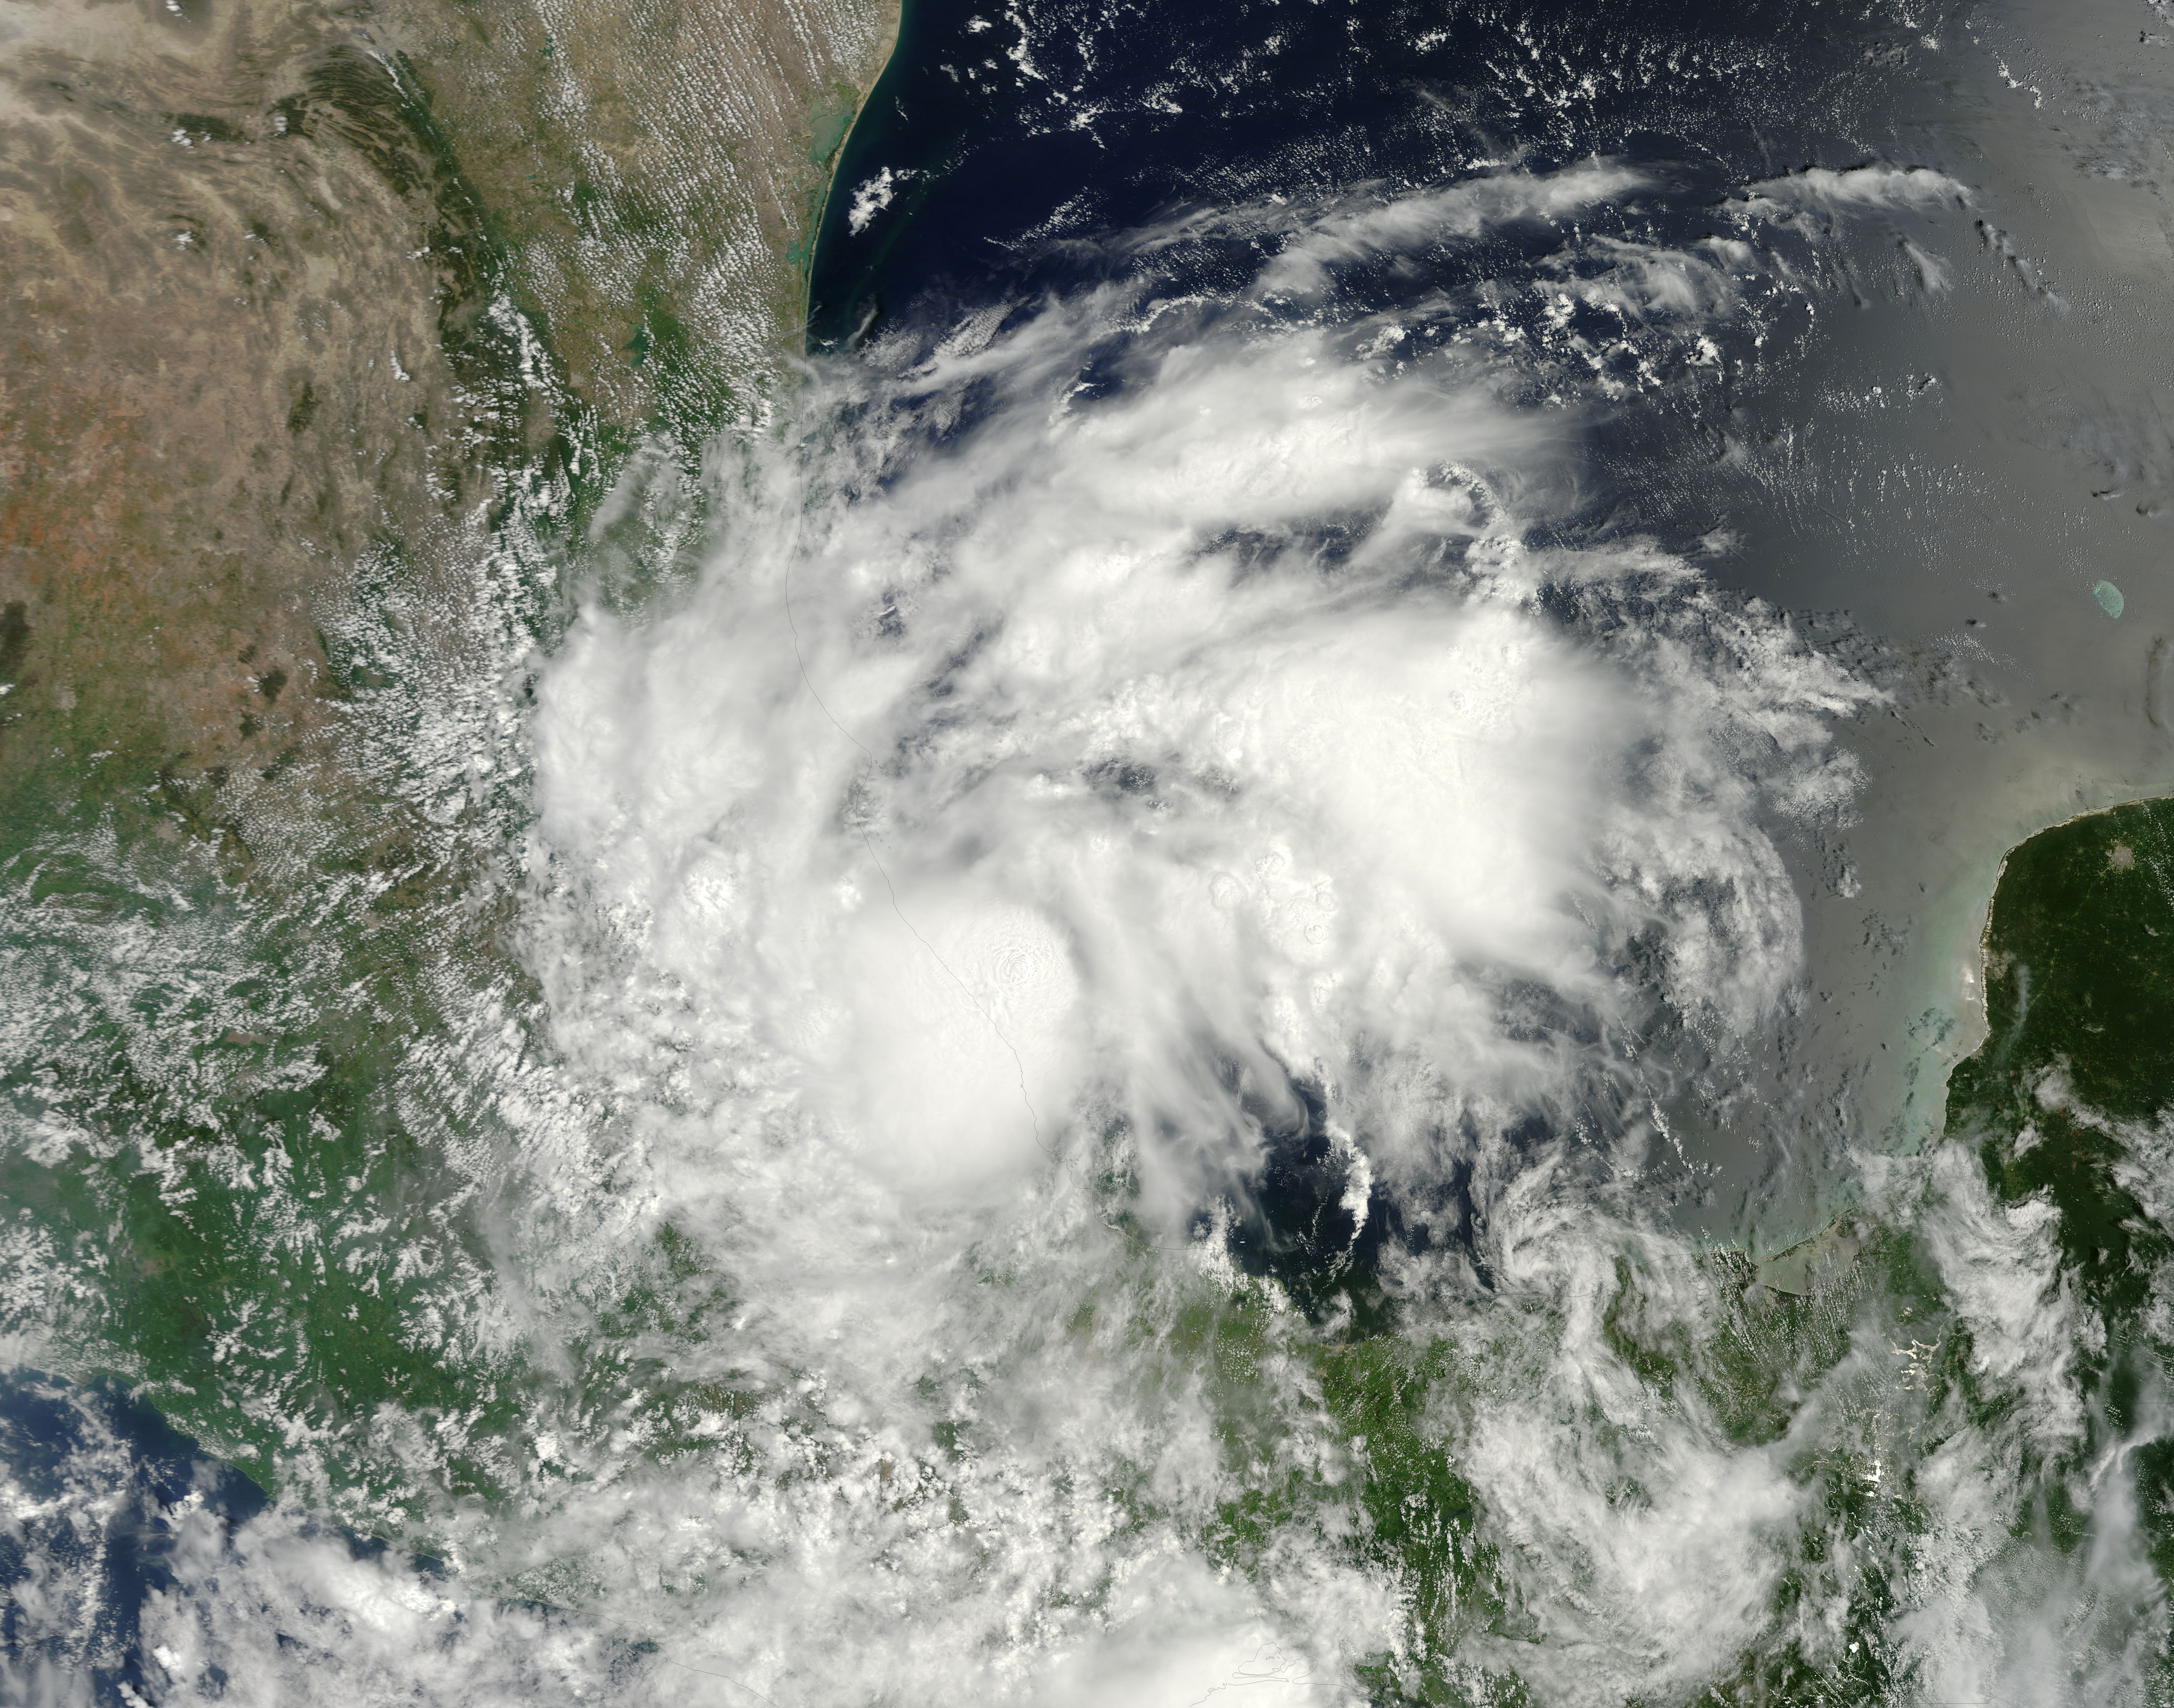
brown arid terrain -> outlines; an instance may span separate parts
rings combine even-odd
[[[583,599],[631,604],[688,570],[716,535],[707,497],[719,440],[787,424],[803,342],[807,253],[835,156],[894,39],[897,0],[0,0],[0,1356],[80,1378],[117,1374],[268,1487],[302,1488],[381,1532],[445,1534],[456,1504],[516,1486],[519,1397],[538,1377],[500,1298],[517,1242],[497,1207],[534,1159],[492,1075],[549,1053],[548,1009],[519,950],[529,811],[521,708],[538,663]],[[551,1370],[632,1356],[607,1332],[577,1353],[554,1317]],[[425,1454],[419,1418],[452,1432]]]
[[[289,770],[315,777],[305,797],[341,792],[326,619],[358,598],[358,564],[391,564],[411,643],[457,652],[478,565],[515,486],[553,482],[560,574],[594,559],[686,552],[686,500],[702,444],[724,426],[760,420],[798,352],[804,255],[833,156],[894,37],[891,0],[495,0],[343,5],[270,0],[0,0],[0,796],[30,822],[63,798],[148,802],[162,835],[236,822],[219,798]]]

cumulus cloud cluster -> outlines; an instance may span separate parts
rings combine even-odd
[[[1798,905],[1773,825],[1845,811],[1858,779],[1832,727],[1871,693],[1771,611],[1720,598],[1692,569],[1640,542],[1535,544],[1575,502],[1579,413],[1517,407],[1517,361],[1446,343],[1427,353],[1384,338],[1385,322],[1160,306],[1117,288],[966,325],[930,354],[832,376],[811,436],[736,466],[721,555],[669,608],[635,619],[592,611],[538,691],[538,862],[579,927],[533,939],[565,1052],[623,1099],[615,1140],[654,1217],[693,1232],[742,1289],[733,1365],[825,1370],[827,1405],[863,1421],[867,1462],[915,1451],[882,1432],[952,1358],[988,1359],[978,1414],[1014,1468],[976,1493],[1018,1538],[971,1595],[916,1600],[930,1644],[987,1628],[992,1596],[1145,1565],[1076,1504],[1118,1449],[1154,1460],[1172,1515],[1213,1500],[1219,1449],[1116,1362],[1086,1381],[1047,1323],[1124,1290],[1105,1219],[1120,1208],[1187,1274],[1187,1229],[1252,1169],[1266,1131],[1318,1119],[1367,1193],[1404,1193],[1420,1220],[1428,1186],[1466,1165],[1511,1182],[1536,1131],[1635,1170],[1670,1070],[1663,1034],[1722,1057],[1768,1023],[1800,970]],[[1288,289],[1402,243],[1466,239],[1624,192],[1636,176],[1595,166],[1553,179],[1506,177],[1387,214],[1340,210],[1267,268]],[[744,1630],[840,1619],[886,1525],[874,1504],[857,1545],[834,1535],[740,1605]],[[1771,1473],[1685,1449],[1722,1500],[1741,1491],[1753,1539],[1788,1508]],[[1264,1615],[1170,1590],[1202,1623],[1167,1652],[1221,1654]],[[1652,286],[1639,311],[1688,338],[1710,327],[1724,293]],[[1365,1577],[1320,1558],[1313,1593],[1365,1597]],[[1069,1380],[1066,1427],[1015,1396]],[[1348,1658],[1379,1612],[1315,1639]],[[961,1292],[961,1273],[993,1262],[1003,1284]],[[1636,279],[1675,276],[1641,251]]]
[[[1505,406],[1490,365],[1452,355],[1392,365],[1356,354],[1370,328],[1162,321],[1134,331],[1111,293],[961,337],[849,414],[855,425],[785,464],[750,468],[748,505],[704,583],[661,619],[585,621],[544,688],[538,728],[544,836],[700,1014],[736,1078],[757,1058],[776,1098],[893,1191],[945,1202],[1009,1188],[1081,1122],[1124,1122],[1176,1206],[1191,1189],[1186,1154],[1244,1139],[1249,1099],[1295,1077],[1333,1089],[1338,1118],[1394,1150],[1480,1106],[1512,1114],[1544,1105],[1581,1068],[1563,1057],[1653,996],[1619,976],[1624,944],[1654,934],[1663,997],[1717,1037],[1755,1030],[1797,967],[1796,900],[1761,817],[1841,806],[1855,773],[1829,746],[1829,722],[1867,694],[1769,613],[1727,608],[1685,568],[1638,545],[1580,552],[1528,549],[1573,451],[1562,424]],[[1547,215],[1637,181],[1615,168],[1581,168],[1568,181],[1497,180],[1398,213],[1328,217],[1308,242],[1326,252]],[[1547,608],[1549,589],[1598,606],[1636,595],[1642,614],[1608,646]],[[1543,990],[1576,1024],[1536,1030],[1503,1022],[1508,990]],[[1648,312],[1711,305],[1650,292]],[[928,424],[972,418],[926,443]]]
[[[1459,1371],[1420,1424],[1471,1494],[1470,1588],[1505,1595],[1516,1619],[1461,1656],[1555,1701],[1689,1697],[1777,1631],[1777,1599],[1817,1504],[1800,1467],[1820,1408],[1785,1437],[1746,1447],[1692,1389],[1653,1380],[1625,1353],[1628,1296],[1670,1346],[1689,1346],[1726,1306],[1713,1276],[1636,1200],[1674,1076],[1722,1063],[1772,1024],[1802,972],[1799,905],[1777,826],[1845,815],[1862,780],[1834,732],[1875,694],[1771,608],[1728,598],[1647,541],[1579,538],[1580,431],[1614,384],[1596,342],[1417,338],[1397,316],[1336,307],[1338,278],[1411,252],[1582,218],[1643,186],[1630,169],[1593,164],[1255,218],[1290,234],[1227,300],[1167,301],[1128,285],[980,316],[931,349],[885,353],[817,376],[802,438],[747,450],[722,478],[723,545],[697,581],[640,616],[589,611],[542,676],[533,724],[537,810],[522,949],[549,999],[561,1076],[554,1101],[501,1111],[540,1132],[504,1249],[540,1341],[644,1285],[664,1299],[626,1352],[627,1392],[538,1399],[520,1511],[447,1518],[472,1576],[460,1591],[269,1515],[190,1556],[206,1594],[145,1603],[176,1691],[247,1663],[300,1700],[334,1675],[262,1637],[276,1626],[377,1693],[506,1699],[1188,1702],[1241,1687],[1252,1700],[1342,1702],[1359,1660],[1412,1661],[1414,1589],[1357,1546],[1368,1441],[1332,1425],[1302,1316],[1222,1245],[1271,1132],[1321,1127],[1355,1223],[1379,1194],[1424,1230],[1460,1181],[1469,1213],[1398,1278]],[[1503,287],[1700,351],[1741,311],[1750,249],[1586,235]],[[2009,1273],[1945,1245],[1995,1380],[2014,1379],[2051,1316],[2010,1307]],[[1322,1503],[1277,1532],[1250,1576],[1203,1543],[1261,1478]],[[1850,175],[1757,187],[1765,202],[1892,206],[1930,190]],[[1801,1641],[1836,1648],[1847,1564],[1805,1578]],[[1243,1310],[1244,1357],[1217,1364],[1198,1324]],[[668,1229],[674,1268],[641,1266]]]

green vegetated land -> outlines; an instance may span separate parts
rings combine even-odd
[[[2056,1208],[2063,1285],[2075,1286],[2106,1329],[2104,1346],[2077,1348],[2087,1402],[2087,1459],[2136,1432],[2159,1405],[2173,1347],[2165,1337],[2171,1238],[2166,1204],[2174,1193],[2164,1121],[2174,1107],[2174,801],[2144,801],[2073,819],[2031,838],[2009,855],[1997,888],[1986,936],[1987,1042],[1950,1077],[1947,1124],[1950,1141],[1974,1143],[1997,1197],[2011,1206],[2039,1197]],[[2162,1577],[2174,1583],[2174,1442],[2161,1439],[2132,1449],[2154,1561]],[[2048,1516],[2058,1538],[2062,1515]]]
[[[257,278],[267,315],[288,315],[312,245],[353,241],[417,257],[412,316],[377,327],[359,373],[313,353],[268,399],[262,488],[200,519],[207,550],[292,537],[295,579],[204,610],[200,651],[143,669],[102,537],[79,543],[69,621],[105,630],[64,655],[34,595],[0,600],[0,672],[25,749],[0,849],[0,1328],[77,1375],[106,1369],[271,1486],[312,1455],[336,1507],[362,1527],[427,1543],[450,1506],[510,1499],[532,1473],[527,1429],[648,1430],[657,1452],[736,1451],[707,1421],[771,1402],[675,1378],[657,1350],[700,1343],[730,1294],[668,1230],[649,1264],[581,1284],[554,1376],[525,1359],[495,1296],[519,1138],[496,1100],[538,1041],[538,1002],[500,940],[509,903],[493,868],[526,809],[519,754],[487,749],[489,696],[448,753],[424,740],[467,690],[556,621],[568,572],[642,581],[684,558],[679,473],[737,402],[685,280],[706,276],[725,216],[664,205],[639,100],[591,102],[597,146],[568,152],[538,121],[567,60],[614,78],[684,57],[559,41],[511,4],[490,8],[491,79],[297,45],[294,82],[230,95],[231,116],[187,128],[143,98],[145,157],[178,174],[232,156],[231,231],[208,208],[184,249],[155,232],[159,265],[204,267],[207,303]],[[1998,1198],[2052,1203],[2065,1273],[2106,1326],[2104,1346],[2082,1349],[2087,1439],[2040,1472],[2032,1532],[2082,1547],[2079,1469],[2139,1429],[2173,1354],[2152,1315],[2172,1244],[2152,1197],[2156,1123],[2174,1098],[2174,803],[2141,803],[2071,821],[2024,843],[2004,868],[1987,928],[1987,1044],[1950,1081],[1949,1134],[1976,1147]],[[1174,1384],[1203,1379],[1219,1423],[1230,1488],[1199,1540],[1219,1565],[1272,1577],[1291,1537],[1324,1536],[1403,1584],[1412,1640],[1368,1675],[1380,1700],[1522,1700],[1513,1657],[1539,1635],[1485,1532],[1457,1450],[1495,1397],[1549,1381],[1552,1327],[1515,1303],[1432,1327],[1398,1312],[1355,1276],[1346,1333],[1317,1335],[1249,1289],[1157,1317],[1075,1325],[1128,1357],[1157,1340]],[[1859,1329],[1914,1349],[1847,1411],[1863,1428],[1805,1445],[1792,1472],[1823,1480],[1830,1511],[1783,1595],[1814,1595],[1828,1541],[1847,1538],[1867,1563],[1843,1660],[1779,1646],[1726,1685],[1731,1700],[1871,1700],[1891,1688],[1875,1637],[1910,1567],[1907,1500],[1875,1474],[1997,1408],[1916,1238],[1864,1218],[1831,1235],[1782,1289],[1722,1251],[1688,1284],[1625,1248],[1601,1325],[1605,1345],[1656,1409],[1706,1419],[1735,1446],[1780,1442],[1801,1396],[1841,1365]],[[75,472],[111,468],[116,451],[74,441],[39,451],[57,473],[4,517],[38,565],[84,529]],[[809,100],[795,186],[810,213],[852,115],[850,84]],[[2160,1575],[2174,1583],[2174,1445],[2131,1451]],[[284,176],[289,153],[344,177],[346,234],[317,234]],[[405,510],[347,472],[398,432],[414,437]],[[170,734],[114,698],[142,678],[219,739]],[[506,567],[478,635],[449,579],[483,556]],[[607,290],[574,265],[587,244],[641,260]],[[235,422],[205,420],[203,457],[254,456]],[[338,546],[354,571],[334,600],[302,576]],[[765,233],[788,266],[804,261],[799,230]],[[270,334],[240,324],[217,335],[256,350]],[[53,419],[106,419],[68,393]],[[1486,1667],[1451,1657],[1492,1643]]]
[[[1996,893],[1986,939],[1987,1041],[1955,1071],[1950,1084],[1949,1131],[1979,1140],[1990,1179],[2006,1198],[2046,1191],[2062,1211],[2063,1250],[2096,1299],[2130,1310],[2140,1305],[2152,1262],[2166,1253],[2139,1203],[2117,1182],[2116,1165],[2130,1154],[2117,1129],[2152,1122],[2174,1101],[2174,802],[2141,802],[2071,820],[2026,841],[2008,857]]]
[[[1913,1682],[1886,1633],[1938,1538],[1917,1471],[1963,1429],[2012,1451],[2020,1501],[1983,1570],[2036,1581],[2043,1549],[2081,1561],[2107,1510],[2118,1532],[2122,1504],[2101,1469],[2118,1449],[2136,1488],[2144,1548],[2163,1585],[2174,1586],[2174,1441],[2166,1438],[2174,1237],[2174,801],[2145,801],[2079,818],[2029,839],[2004,862],[1985,933],[1987,1041],[1950,1077],[1946,1143],[1971,1148],[1998,1208],[2028,1221],[2032,1204],[2051,1205],[2058,1264],[2038,1306],[2069,1296],[2080,1433],[2048,1440],[2020,1422],[2018,1386],[1985,1364],[1935,1259],[1936,1234],[1905,1208],[1847,1216],[1783,1263],[1757,1266],[1722,1250],[1700,1259],[1696,1307],[1683,1308],[1683,1284],[1630,1251],[1618,1257],[1603,1339],[1658,1412],[1705,1419],[1733,1445],[1782,1451],[1790,1476],[1824,1493],[1774,1608],[1776,1638],[1713,1689],[1712,1700],[1746,1703],[1883,1700]],[[1383,1701],[1523,1700],[1506,1675],[1470,1673],[1447,1658],[1462,1645],[1529,1640],[1525,1615],[1474,1519],[1483,1499],[1456,1476],[1458,1413],[1542,1370],[1517,1371],[1515,1328],[1418,1346],[1408,1335],[1315,1350],[1324,1411],[1363,1464],[1354,1534],[1405,1586],[1414,1624],[1407,1660],[1371,1678]],[[1267,1482],[1232,1505],[1214,1543],[1236,1560],[1263,1546],[1302,1494],[1296,1484]],[[1834,1596],[1831,1559],[1855,1559],[1843,1646],[1801,1644],[1793,1608]],[[1822,1390],[1828,1424],[1789,1441],[1798,1407]],[[2153,1700],[2166,1700],[2174,1673],[2160,1656]],[[1633,1509],[1642,1497],[1631,1473],[1623,1499]]]
[[[813,26],[803,0],[538,9],[522,0],[384,8],[377,51],[355,48],[349,14],[217,0],[84,25],[67,0],[39,14],[0,66],[0,261],[27,310],[0,339],[0,1343],[12,1357],[78,1377],[111,1372],[270,1488],[312,1481],[359,1527],[414,1539],[456,1501],[502,1499],[516,1479],[535,1381],[501,1292],[522,1138],[500,1100],[543,1055],[540,999],[508,943],[529,793],[517,712],[526,677],[583,595],[637,603],[707,549],[704,457],[790,392],[804,283],[803,223],[895,22],[886,0],[831,8]],[[666,1254],[572,1311],[600,1324],[564,1404],[619,1394],[620,1322],[672,1276]],[[702,127],[666,120],[696,95],[725,116]]]

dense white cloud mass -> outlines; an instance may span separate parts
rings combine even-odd
[[[1667,1012],[1722,1056],[1763,1024],[1799,970],[1798,903],[1768,827],[1846,808],[1856,777],[1830,726],[1870,694],[1770,612],[1721,603],[1692,570],[1639,543],[1576,551],[1526,543],[1574,495],[1578,415],[1513,408],[1506,389],[1531,372],[1501,354],[1384,341],[1382,323],[1141,309],[1114,290],[963,332],[932,354],[835,379],[810,441],[740,468],[727,550],[673,609],[635,621],[592,613],[544,683],[537,722],[542,842],[585,916],[607,921],[625,974],[599,980],[587,938],[549,970],[565,1052],[603,1077],[673,1087],[627,1116],[654,1214],[695,1234],[745,1289],[740,1325],[771,1368],[824,1370],[830,1405],[865,1420],[861,1478],[916,1451],[886,1431],[950,1359],[987,1361],[976,1420],[992,1445],[966,1507],[989,1513],[981,1568],[945,1592],[949,1548],[923,1534],[896,1594],[911,1631],[846,1637],[892,1520],[846,1539],[829,1522],[741,1588],[729,1624],[744,1664],[766,1625],[803,1678],[825,1630],[853,1655],[827,1689],[879,1694],[1010,1630],[987,1689],[1023,1688],[1044,1641],[1073,1700],[1146,1700],[1145,1667],[1184,1701],[1268,1630],[1314,1668],[1301,1700],[1336,1700],[1351,1660],[1394,1640],[1393,1597],[1328,1550],[1293,1560],[1293,1586],[1350,1616],[1263,1625],[1259,1589],[1189,1590],[1184,1531],[1225,1484],[1213,1415],[1069,1318],[1155,1321],[1168,1293],[1236,1273],[1187,1230],[1311,1095],[1356,1192],[1404,1190],[1420,1220],[1427,1184],[1474,1165],[1506,1198],[1479,1261],[1537,1300],[1564,1286],[1562,1240],[1605,1250],[1518,1194],[1536,1116],[1571,1181],[1639,1167],[1672,1068],[1636,1046]],[[1797,1494],[1767,1457],[1688,1440],[1662,1446],[1652,1474],[1682,1491],[1621,1535],[1600,1493],[1609,1474],[1555,1476],[1582,1454],[1514,1408],[1479,1420],[1469,1463],[1517,1546],[1631,1606],[1662,1557],[1675,1581],[1632,1678],[1688,1683],[1755,1634]],[[1636,174],[1598,165],[1313,216],[1260,284],[1325,289],[1339,261],[1544,219],[1636,186]],[[1684,352],[1736,292],[1712,258],[1616,247],[1582,288],[1616,293]],[[1142,1273],[1106,1230],[1113,1169],[1155,1255]],[[1174,1527],[1128,1533],[1106,1491],[1137,1473]],[[1122,1663],[1079,1646],[1105,1624],[1127,1631]],[[1085,1621],[1046,1600],[1101,1583]],[[732,1521],[781,1545],[773,1507]]]
[[[278,1508],[231,1529],[209,1511],[127,1493],[127,1457],[10,1493],[13,1536],[97,1530],[133,1501],[176,1540],[136,1616],[151,1687],[175,1702],[220,1678],[229,1700],[1166,1704],[1367,1700],[1358,1667],[1568,1703],[1694,1700],[1762,1647],[1828,1668],[1876,1637],[1891,1670],[1960,1678],[1992,1617],[1981,1580],[2026,1449],[2069,1426],[2043,1230],[1961,1181],[1896,1170],[1881,1188],[1904,1218],[1923,1211],[1987,1385],[2018,1398],[2006,1435],[1952,1425],[1925,1467],[1909,1597],[1880,1624],[1850,1613],[1867,1559],[1820,1530],[1822,1503],[1879,1482],[1884,1419],[1908,1370],[1849,1323],[1773,1430],[1728,1416],[1663,1358],[1712,1359],[1730,1284],[1641,1195],[1670,1151],[1664,1109],[1692,1067],[1722,1078],[1795,997],[1803,926],[1777,827],[1846,815],[1861,781],[1834,727],[1879,696],[1771,609],[1719,597],[1694,568],[1636,538],[1571,546],[1586,413],[1602,399],[1704,384],[1767,264],[1748,244],[1566,237],[1555,261],[1502,286],[1531,322],[1472,338],[1468,305],[1389,316],[1338,306],[1344,271],[1564,218],[1637,191],[1637,172],[1602,163],[1245,218],[1290,240],[1227,301],[1165,303],[1116,288],[969,324],[934,351],[895,349],[815,378],[801,440],[735,456],[722,477],[724,545],[695,583],[637,618],[591,611],[544,673],[533,722],[537,815],[521,949],[547,996],[560,1065],[505,1092],[527,1171],[503,1219],[504,1294],[541,1351],[516,1511],[445,1514],[453,1576],[355,1552]],[[1267,1140],[1302,1128],[1322,1139],[1350,1250],[1381,1201],[1402,1218],[1381,1265],[1405,1313],[1399,1337],[1338,1350],[1237,1240]],[[1953,189],[1906,173],[1756,185],[1751,208],[1900,206]],[[621,1390],[588,1391],[569,1350],[640,1285]],[[66,1700],[68,1651],[56,1589],[17,1694]]]
[[[1945,205],[1968,208],[1974,201],[1968,187],[1944,173],[1925,167],[1901,168],[1874,162],[1845,170],[1809,166],[1791,175],[1759,181],[1745,187],[1744,195],[1751,210],[1771,218],[1804,207],[1834,210],[1915,210]]]
[[[1008,1191],[1086,1124],[1122,1120],[1174,1213],[1196,1200],[1203,1153],[1249,1141],[1245,1099],[1304,1078],[1393,1164],[1476,1109],[1495,1122],[1554,1105],[1611,1053],[1504,1023],[1511,992],[1537,989],[1604,1034],[1657,994],[1621,976],[1623,945],[1657,932],[1659,992],[1721,1040],[1755,1027],[1797,969],[1797,903],[1761,814],[1836,809],[1854,774],[1830,749],[1826,720],[1867,695],[1767,613],[1724,609],[1688,569],[1646,549],[1537,553],[1522,543],[1571,455],[1571,422],[1505,406],[1497,364],[1452,352],[1408,361],[1356,356],[1374,327],[1160,322],[1123,338],[1114,394],[1088,401],[1079,376],[1117,338],[1128,305],[1108,297],[1053,307],[995,338],[967,339],[854,405],[851,428],[784,468],[760,468],[727,553],[678,610],[635,624],[598,615],[576,633],[544,691],[538,723],[543,835],[649,964],[668,973],[721,1051],[684,1071],[744,1085],[760,1059],[765,1120],[809,1121],[865,1180],[953,1204],[975,1181]],[[1605,646],[1542,608],[1546,589],[1599,606],[1636,599],[1642,613]],[[1543,218],[1565,192],[1516,179],[1482,197],[1504,218]],[[933,446],[914,439],[976,390],[974,424]],[[569,993],[561,1008],[576,1029],[594,997]]]

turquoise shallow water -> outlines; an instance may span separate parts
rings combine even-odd
[[[6,1663],[24,1694],[256,1700],[1188,1702],[1230,1687],[1274,1702],[2152,1701],[2164,1690],[2160,1101],[2090,1079],[2091,990],[2061,997],[2078,1030],[2039,1035],[2071,926],[2042,898],[1940,989],[1903,895],[1938,872],[1955,755],[2101,736],[2112,714],[2015,689],[2016,660],[1784,593],[1847,580],[1806,544],[1931,501],[1871,455],[1888,409],[1944,408],[1920,360],[1962,298],[2072,326],[1981,228],[2000,191],[1893,135],[1938,22],[1476,12],[1157,16],[922,12],[889,93],[906,111],[855,133],[817,278],[852,278],[858,343],[817,361],[799,414],[718,446],[716,551],[685,582],[555,615],[540,592],[554,492],[477,549],[491,616],[456,669],[414,643],[397,562],[327,635],[404,854],[463,876],[423,887],[338,838],[295,856],[295,883],[237,884],[194,841],[128,840],[95,817],[33,834],[8,856],[5,1305],[19,1377],[8,1441]],[[1998,1073],[1966,1131],[1893,1140],[1879,1099],[1935,1093],[1963,1053],[1967,970]],[[2160,929],[2149,816],[2061,906]],[[1409,48],[1398,79],[1303,79],[1349,44]],[[1926,328],[1871,380],[1841,360],[1872,324]],[[959,92],[922,133],[909,72]],[[1811,1203],[1841,1213],[1781,1262]]]

